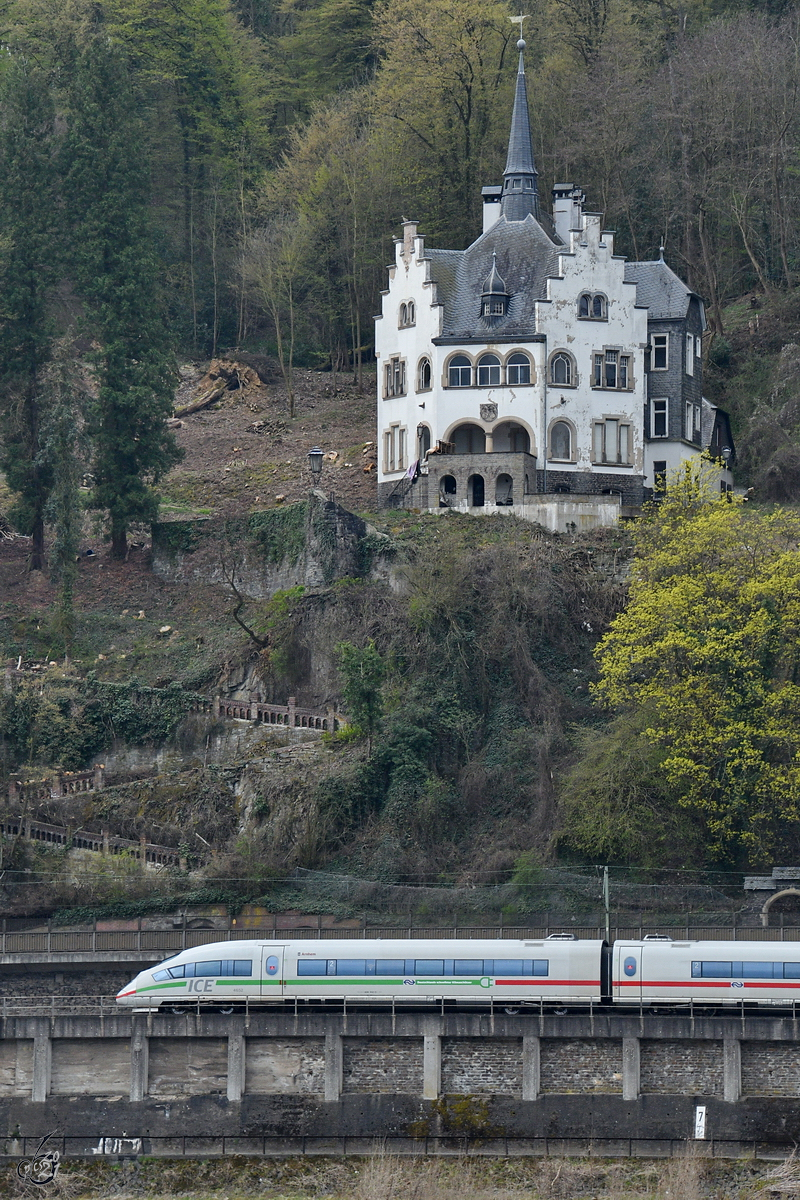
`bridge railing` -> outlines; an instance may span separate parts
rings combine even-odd
[[[0,934],[0,954],[40,953],[51,954],[118,952],[151,952],[157,957],[221,941],[255,940],[280,941],[307,939],[361,940],[366,938],[503,939],[534,940],[561,933],[573,933],[580,938],[603,938],[606,931],[593,927],[454,927],[403,928],[365,925],[357,928],[288,928],[277,925],[233,928],[153,930],[142,929],[118,930],[89,929],[15,931],[3,930]],[[800,927],[766,928],[759,926],[749,927],[671,927],[645,926],[612,928],[611,935],[614,940],[626,939],[637,940],[649,933],[665,934],[681,940],[800,941]]]

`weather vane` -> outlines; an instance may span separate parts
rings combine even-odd
[[[520,38],[524,37],[523,36],[523,23],[525,19],[530,19],[530,15],[526,14],[519,14],[521,15],[509,17],[513,23],[519,24],[520,30]]]

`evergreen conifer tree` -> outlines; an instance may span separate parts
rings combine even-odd
[[[58,206],[55,202],[54,159],[57,141],[52,98],[45,75],[20,56],[7,57],[0,82],[0,102],[4,116],[0,132],[0,346],[0,464],[16,500],[11,514],[18,529],[31,536],[30,570],[42,569],[44,558],[44,514],[51,480],[50,469],[40,455],[43,417],[42,370],[50,354],[51,323],[48,317],[48,294],[56,278]]]
[[[84,420],[87,399],[78,364],[74,356],[71,336],[54,342],[52,358],[43,371],[43,392],[46,404],[42,430],[41,464],[46,466],[52,484],[44,516],[52,527],[53,541],[49,556],[50,574],[58,589],[55,607],[55,626],[63,641],[65,658],[69,659],[72,649],[75,623],[73,599],[78,572],[77,561],[83,514],[80,490],[85,455]]]
[[[68,132],[65,141],[65,194],[72,231],[71,243],[76,287],[86,306],[88,323],[97,346],[92,358],[99,393],[90,413],[89,430],[93,442],[94,506],[108,511],[113,556],[125,557],[128,532],[131,522],[153,520],[159,503],[152,486],[181,456],[165,421],[173,410],[174,362],[162,314],[157,282],[158,265],[149,217],[149,177],[141,124],[124,54],[99,29],[78,52],[69,92]]]

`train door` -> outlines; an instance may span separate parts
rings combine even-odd
[[[613,966],[613,997],[623,1002],[640,1002],[642,994],[642,945],[638,943],[623,943],[617,942],[614,947]]]
[[[268,999],[279,999],[284,993],[284,955],[285,947],[281,945],[265,945],[261,947],[262,959],[260,976],[261,996]]]

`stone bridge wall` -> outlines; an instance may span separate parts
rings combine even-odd
[[[56,1130],[69,1154],[366,1152],[380,1145],[408,1153],[476,1148],[482,1153],[668,1154],[693,1139],[698,1106],[706,1109],[706,1135],[698,1151],[725,1155],[786,1153],[800,1138],[800,1053],[797,1022],[788,1015],[684,1015],[597,1011],[580,1015],[379,1011],[341,1014],[278,1009],[235,1016],[116,1013],[102,1017],[6,1017],[0,1041],[0,1119],[18,1136],[5,1142],[6,1156],[22,1155],[31,1140]]]

